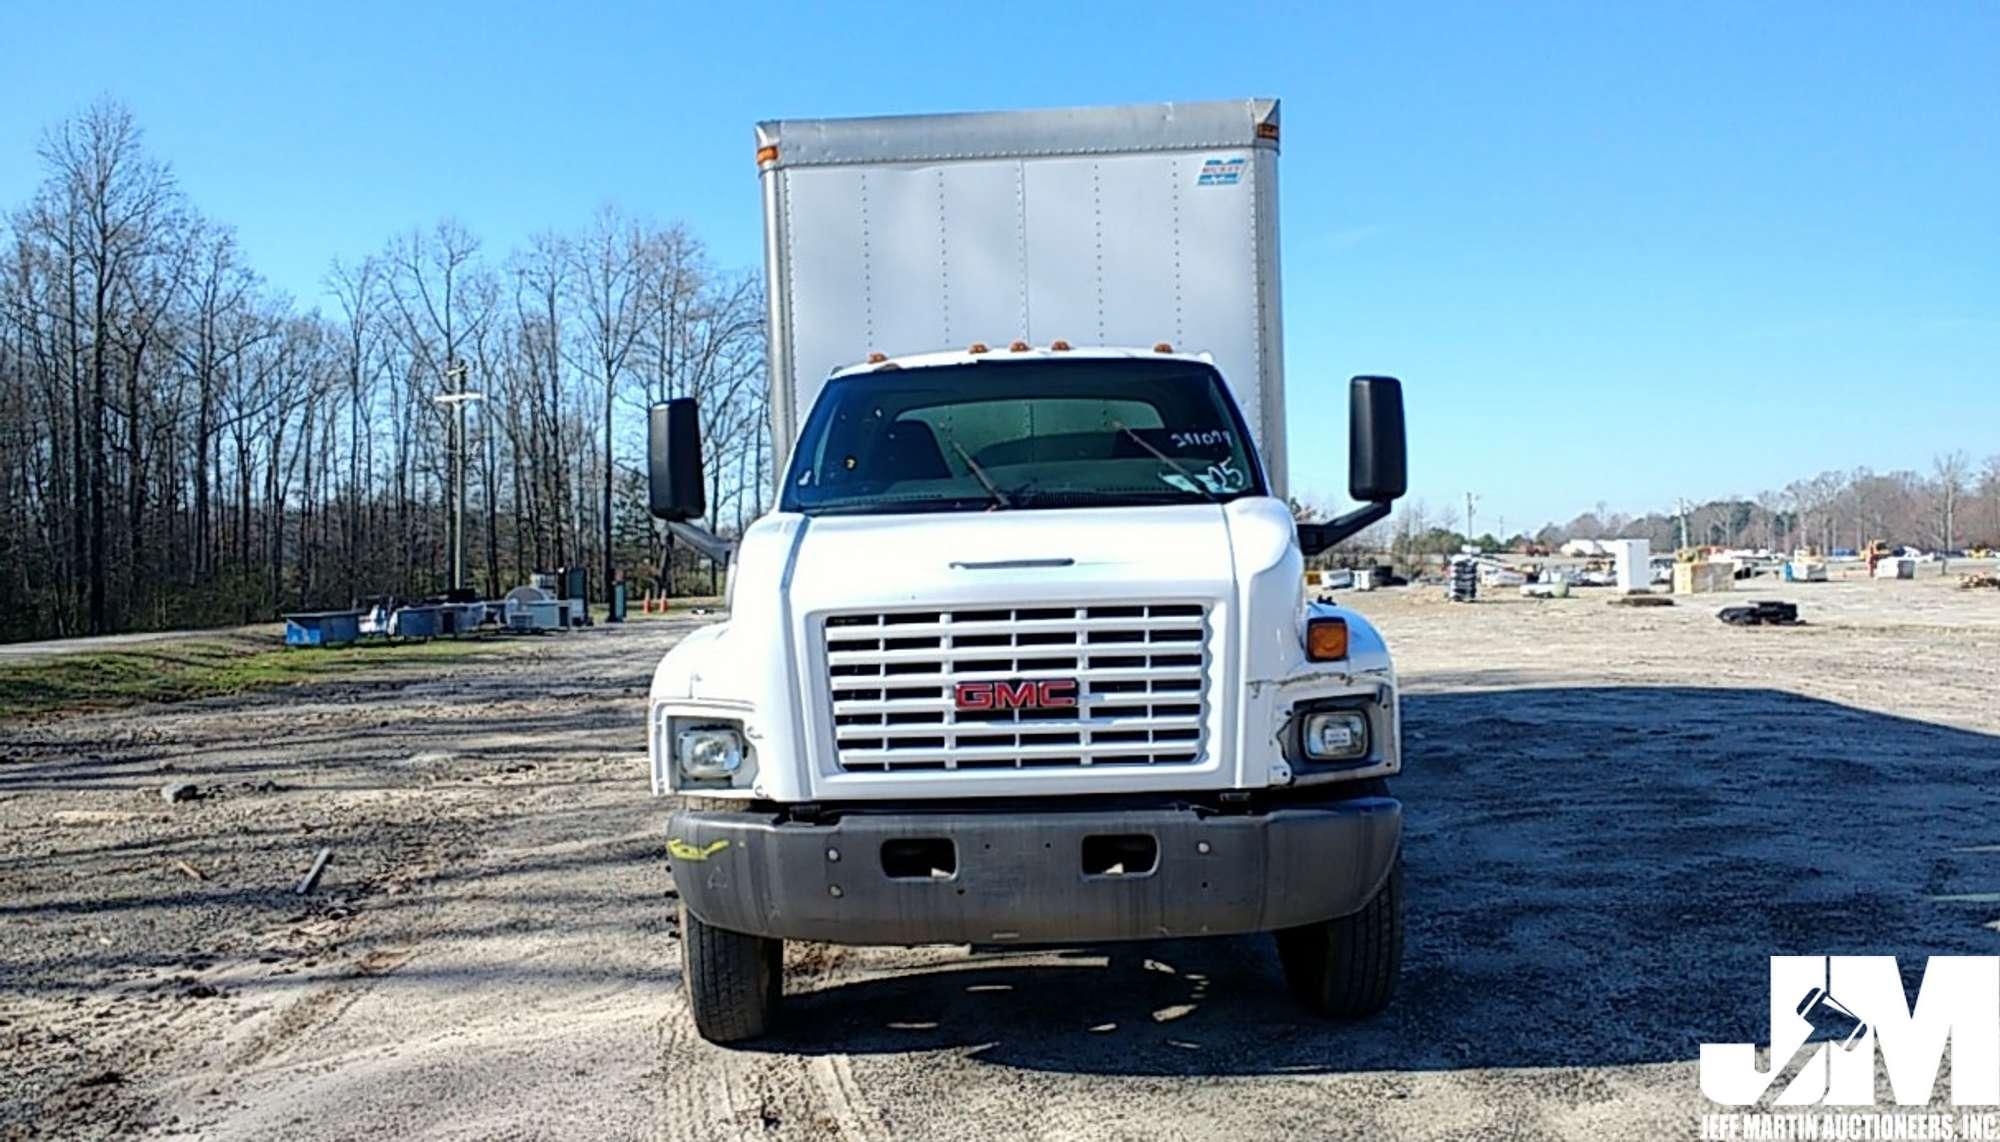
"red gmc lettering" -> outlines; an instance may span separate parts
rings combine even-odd
[[[955,687],[954,700],[956,709],[970,711],[1075,708],[1078,703],[1078,685],[1074,679],[1049,679],[994,682],[960,682]]]

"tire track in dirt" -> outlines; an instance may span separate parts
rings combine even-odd
[[[717,1046],[700,1038],[680,988],[674,988],[671,1011],[663,1022],[662,1070],[669,1078],[669,1094],[662,1106],[661,1138],[692,1142],[728,1135],[785,1138],[836,1138],[858,1142],[887,1142],[893,1137],[879,1113],[863,1095],[846,1055],[806,1055]],[[849,949],[823,945],[792,945],[787,952],[786,977],[790,996],[839,984]]]
[[[807,1068],[827,1112],[837,1125],[840,1137],[858,1142],[890,1142],[893,1137],[881,1114],[863,1094],[854,1072],[851,1056],[845,1053],[829,1053],[810,1057]],[[817,991],[835,987],[854,974],[853,964],[858,957],[848,948],[828,945],[808,945],[797,950],[796,965],[787,964],[787,982],[798,981],[797,991]]]

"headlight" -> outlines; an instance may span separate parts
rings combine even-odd
[[[1301,743],[1306,757],[1316,760],[1349,760],[1365,756],[1369,750],[1368,720],[1364,714],[1351,711],[1314,712],[1305,715],[1301,730]]]
[[[742,767],[745,750],[743,738],[737,730],[723,726],[701,726],[681,730],[676,736],[675,757],[682,776],[694,780],[728,779]]]

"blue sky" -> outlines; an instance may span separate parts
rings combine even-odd
[[[371,253],[394,231],[455,214],[498,256],[538,228],[579,225],[600,202],[691,224],[725,265],[757,266],[761,238],[749,132],[756,119],[1270,95],[1284,99],[1283,238],[1293,469],[1298,490],[1336,502],[1344,485],[1344,377],[1392,372],[1408,383],[1413,491],[1441,510],[1469,489],[1481,493],[1480,528],[1564,519],[1601,501],[1618,511],[1769,488],[1827,467],[1926,468],[1939,450],[2000,454],[2000,3],[1762,3],[1261,6],[1248,4],[721,5],[48,3],[13,0],[0,10],[0,203],[19,204],[39,177],[32,151],[43,127],[104,94],[126,101],[202,210],[235,226],[254,265],[310,306],[330,258]]]

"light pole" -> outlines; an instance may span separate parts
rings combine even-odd
[[[484,398],[482,393],[468,391],[464,387],[469,368],[463,361],[447,366],[443,376],[447,383],[457,382],[452,390],[433,397],[433,403],[451,408],[455,416],[448,426],[449,449],[452,469],[452,499],[450,519],[449,586],[454,591],[463,586],[463,536],[465,484],[466,405]]]

